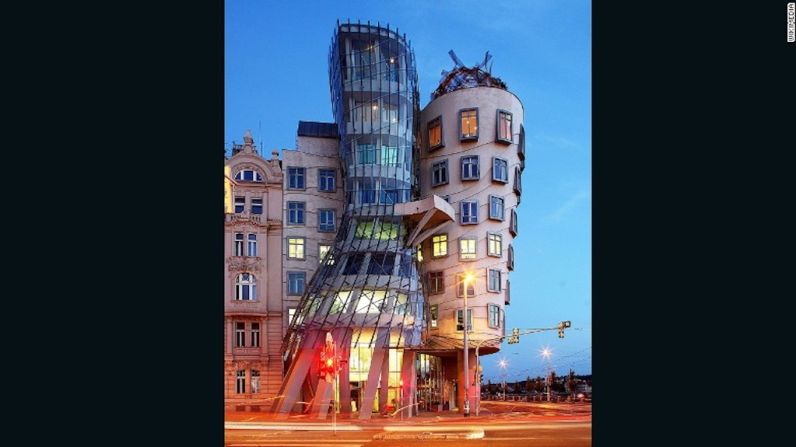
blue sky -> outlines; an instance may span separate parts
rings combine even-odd
[[[571,320],[574,330],[568,330],[565,339],[559,339],[555,331],[521,337],[520,344],[504,344],[500,353],[483,357],[485,380],[499,381],[503,375],[497,361],[507,360],[506,379],[511,380],[544,374],[548,365],[538,353],[545,345],[552,349],[551,365],[562,375],[571,367],[578,373],[591,373],[591,3],[587,0],[321,1],[226,0],[225,13],[225,148],[230,149],[232,141],[241,142],[245,129],[251,129],[258,145],[262,144],[267,158],[273,148],[294,148],[298,120],[333,121],[329,94],[327,56],[336,20],[358,19],[395,26],[410,39],[415,53],[420,82],[421,108],[425,106],[439,81],[441,70],[453,67],[447,52],[452,48],[467,66],[481,60],[488,49],[493,56],[493,74],[504,80],[510,90],[518,96],[525,106],[526,152],[522,202],[518,210],[520,235],[515,239],[516,269],[511,273],[512,303],[507,309],[507,327],[531,328],[551,326],[562,320]]]

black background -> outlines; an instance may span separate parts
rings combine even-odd
[[[7,241],[6,308],[6,402],[11,418],[30,425],[25,434],[38,441],[142,445],[221,445],[223,441],[222,165],[223,161],[223,2],[36,7],[34,11],[8,11],[5,17],[19,28],[6,28],[8,89],[5,162]],[[790,399],[787,345],[789,319],[784,307],[792,298],[793,169],[796,43],[786,44],[785,2],[711,3],[635,2],[627,6],[595,0],[593,6],[593,142],[594,446],[696,444],[763,443],[784,415],[773,403]]]

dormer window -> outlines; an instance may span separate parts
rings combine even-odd
[[[245,169],[238,172],[235,177],[235,180],[242,181],[258,182],[262,182],[262,176],[257,171],[250,169]]]

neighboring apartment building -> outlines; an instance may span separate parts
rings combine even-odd
[[[264,159],[257,153],[251,133],[247,131],[242,145],[234,145],[231,157],[225,161],[224,280],[224,327],[225,401],[229,404],[250,402],[276,394],[282,378],[282,364],[280,350],[284,328],[281,286],[282,208],[282,187],[283,177],[277,152],[273,152],[271,161]]]

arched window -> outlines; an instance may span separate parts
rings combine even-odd
[[[235,177],[235,180],[246,181],[258,182],[262,182],[262,176],[258,172],[251,169],[245,169],[238,172]]]
[[[236,277],[235,284],[235,299],[238,300],[251,301],[256,299],[256,279],[254,275],[249,273],[241,273]]]

